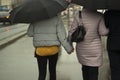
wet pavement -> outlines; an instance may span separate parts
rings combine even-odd
[[[34,53],[33,55],[34,49],[32,45],[32,38],[27,37],[26,35],[25,37],[24,37],[10,45],[1,50],[0,51],[0,80],[37,80],[38,74],[38,72],[36,58],[34,58]],[[81,67],[77,60],[75,52],[70,55],[67,54],[63,48],[62,49],[62,54],[60,54],[58,63],[57,68],[57,80],[82,80],[81,69]],[[47,73],[47,77],[46,80],[49,80],[49,73]]]

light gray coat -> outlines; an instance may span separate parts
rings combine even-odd
[[[71,52],[72,48],[68,41],[67,42],[67,37],[65,28],[62,21],[59,17],[54,17],[50,19],[49,19],[34,23],[30,24],[30,25],[27,32],[28,36],[33,37],[33,43],[34,47],[47,46],[51,46],[56,45],[61,46],[62,43],[62,45],[65,49],[67,52]]]
[[[82,42],[77,43],[76,46],[76,51],[79,62],[84,65],[91,66],[100,66],[102,63],[103,58],[102,51],[101,36],[102,35],[106,35],[108,32],[108,28],[107,30],[104,24],[104,20],[103,17],[101,13],[95,11],[91,11],[86,9],[84,9],[81,11],[82,19],[83,23],[86,31],[85,40]],[[76,14],[73,22],[69,32],[69,37],[71,37],[71,35],[76,29],[78,25],[78,21],[80,24],[79,20],[80,22],[79,17],[79,13],[77,12]]]

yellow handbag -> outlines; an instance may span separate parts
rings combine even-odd
[[[59,47],[57,46],[47,46],[43,47],[40,47],[36,48],[36,54],[40,56],[48,56],[53,55],[59,52]]]

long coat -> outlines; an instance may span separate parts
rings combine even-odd
[[[108,32],[108,28],[107,30],[104,24],[103,14],[102,16],[102,14],[96,11],[84,9],[84,7],[82,11],[81,10],[82,19],[86,32],[86,33],[84,41],[77,43],[76,44],[76,49],[77,57],[79,61],[82,65],[91,66],[101,66],[102,62],[102,48],[101,39],[101,35],[106,35]],[[77,12],[74,18],[73,22],[69,31],[68,36],[71,37],[71,34],[74,32],[78,25],[78,22],[81,23],[79,19],[79,13]]]
[[[107,42],[107,49],[110,50],[120,50],[120,10],[110,10],[106,11],[104,15],[105,23],[106,27],[109,28],[109,32]]]

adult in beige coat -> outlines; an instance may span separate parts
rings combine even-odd
[[[86,31],[86,33],[84,41],[77,43],[76,44],[76,51],[77,57],[79,61],[82,65],[83,76],[83,80],[98,80],[98,67],[102,65],[102,61],[103,59],[102,55],[102,51],[101,36],[106,35],[108,32],[108,28],[107,30],[104,24],[104,21],[102,13],[98,12],[96,11],[98,10],[92,10],[84,8],[83,8],[81,12],[82,20],[83,23]],[[69,40],[71,37],[72,33],[76,30],[77,26],[81,23],[79,19],[79,12],[77,12],[75,16],[72,24],[68,34],[69,36]]]

